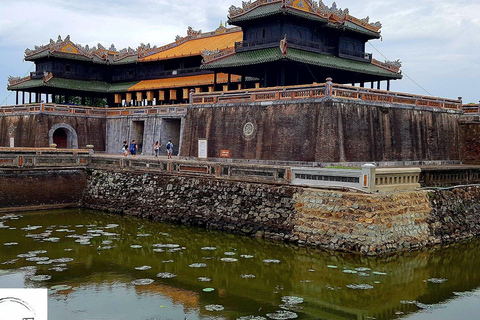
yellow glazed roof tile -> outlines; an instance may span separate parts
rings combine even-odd
[[[140,91],[147,90],[164,89],[184,87],[192,87],[209,85],[213,85],[214,81],[214,74],[205,74],[201,75],[191,76],[168,78],[151,80],[144,80],[129,88],[128,91]],[[228,75],[223,73],[217,73],[217,83],[228,83]],[[240,82],[241,77],[237,75],[231,75],[231,82]]]
[[[140,62],[143,62],[160,60],[199,55],[205,50],[222,50],[228,48],[234,47],[235,43],[243,40],[243,31],[237,31],[235,32],[223,33],[221,34],[193,39],[187,41],[171,48],[159,52],[143,58],[139,59]]]

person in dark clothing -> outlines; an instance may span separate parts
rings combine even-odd
[[[138,145],[137,145],[135,140],[132,140],[132,144],[131,142],[129,149],[130,153],[134,158],[136,156],[137,148],[138,150]]]

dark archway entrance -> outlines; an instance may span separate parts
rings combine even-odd
[[[60,123],[52,126],[52,127],[49,131],[49,139],[48,144],[56,143],[58,148],[65,148],[78,149],[78,137],[76,132],[73,127],[66,123]]]
[[[68,146],[67,132],[66,131],[64,128],[60,128],[56,130],[55,130],[53,134],[53,144],[54,142],[57,146],[57,148],[67,148]]]

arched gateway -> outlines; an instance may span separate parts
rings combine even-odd
[[[56,143],[58,148],[74,148],[74,149],[78,148],[78,137],[75,129],[68,124],[64,123],[60,123],[54,125],[49,132],[49,144]]]

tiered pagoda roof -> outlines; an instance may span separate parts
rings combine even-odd
[[[48,44],[25,50],[25,61],[33,61],[48,57],[54,57],[84,61],[91,61],[102,64],[125,64],[139,62],[147,62],[194,56],[200,56],[204,50],[212,51],[225,49],[234,47],[235,42],[242,40],[243,34],[241,28],[237,27],[231,28],[226,28],[221,25],[219,28],[212,32],[202,33],[202,31],[196,31],[190,26],[187,31],[187,36],[183,37],[178,36],[175,42],[159,47],[142,44],[135,49],[129,47],[118,51],[113,43],[108,50],[100,44],[91,48],[88,45],[84,46],[72,42],[69,35],[64,39],[59,35],[56,42],[52,38]]]
[[[188,36],[184,38],[177,37],[176,42],[158,48],[154,48],[139,58],[139,62],[144,62],[162,60],[172,59],[176,58],[201,55],[205,50],[212,51],[223,50],[234,47],[235,43],[242,40],[243,34],[241,28],[237,27],[233,28],[226,28],[222,26],[215,31],[207,33],[201,33],[201,31],[194,31],[189,27],[188,32]]]
[[[26,78],[25,81],[20,81],[9,86],[9,90],[20,90],[20,91],[37,88],[50,88],[63,89],[75,91],[81,91],[101,93],[117,93],[138,91],[175,88],[203,86],[213,85],[215,81],[214,74],[203,74],[199,75],[166,78],[151,80],[136,81],[132,82],[110,83],[102,81],[83,80],[60,78],[53,77],[40,79],[36,79]],[[224,84],[228,83],[228,75],[223,73],[217,73],[216,84]],[[231,82],[240,82],[240,76],[231,75]]]
[[[108,50],[100,44],[96,47],[83,46],[72,42],[69,35],[63,40],[59,34],[57,41],[50,39],[49,43],[41,46],[37,46],[33,49],[25,49],[25,61],[34,61],[44,58],[53,57],[76,60],[93,62],[102,64],[120,64],[133,63],[137,61],[139,56],[148,52],[151,51],[150,44],[146,45],[142,44],[135,50],[129,47],[129,48],[118,51],[113,44]]]
[[[72,42],[69,35],[63,40],[60,35],[56,41],[51,39],[50,43],[30,49],[25,50],[25,60],[34,61],[49,57],[59,58],[113,65],[130,64],[141,62],[147,63],[156,61],[195,56],[200,57],[203,52],[216,52],[234,47],[236,42],[242,40],[243,34],[241,28],[237,27],[231,28],[226,28],[221,25],[215,31],[204,33],[196,31],[190,26],[187,31],[187,36],[183,37],[177,36],[175,42],[159,47],[141,44],[137,49],[128,48],[117,51],[113,43],[108,50],[100,44],[96,47],[83,46]],[[200,86],[211,85],[215,82],[213,73],[190,76],[181,76],[150,80],[143,80],[118,83],[109,83],[101,81],[93,81],[59,78],[50,73],[43,75],[23,78],[9,77],[9,90],[26,90],[40,87],[104,93],[113,93],[129,91],[174,88],[189,86]],[[228,83],[227,74],[219,73],[216,80],[218,84]],[[239,77],[232,77],[230,81],[235,82],[240,81]]]
[[[113,43],[108,49],[100,44],[94,47],[84,46],[72,42],[69,36],[55,40],[51,39],[49,43],[25,51],[25,60],[36,62],[38,69],[25,78],[9,77],[9,90],[56,94],[70,94],[106,96],[110,98],[115,94],[115,98],[128,92],[150,91],[151,98],[153,90],[179,89],[218,90],[221,83],[224,90],[239,87],[258,86],[263,82],[263,86],[287,85],[289,81],[298,84],[322,81],[328,76],[335,75],[335,79],[341,83],[375,81],[401,79],[400,62],[380,62],[372,58],[371,54],[365,53],[364,45],[368,40],[380,38],[381,22],[370,23],[368,18],[358,19],[350,15],[348,9],[338,9],[335,3],[330,7],[323,4],[322,0],[252,0],[244,1],[241,8],[232,5],[229,10],[228,23],[239,27],[227,28],[221,24],[215,31],[203,33],[188,26],[186,37],[177,36],[174,42],[159,47],[142,44],[135,49],[129,48],[117,50]],[[49,63],[47,59],[55,59],[54,64]],[[83,68],[87,64],[93,68]],[[306,35],[299,31],[305,29]]]
[[[383,76],[395,79],[403,78],[398,67],[393,67],[394,62],[384,63],[374,60],[370,63],[341,58],[331,55],[322,54],[289,48],[286,54],[282,54],[279,48],[268,48],[257,50],[247,51],[229,55],[225,57],[209,63],[205,65],[205,69],[228,68],[238,68],[251,65],[267,63],[284,60],[288,60],[303,63],[310,65],[360,73],[378,76]]]
[[[247,21],[259,19],[280,14],[290,15],[323,23],[333,28],[341,28],[366,34],[374,38],[380,38],[380,30],[382,26],[380,22],[370,23],[368,17],[361,19],[356,18],[350,15],[348,8],[343,10],[338,8],[335,1],[331,7],[326,6],[321,0],[317,1],[311,0],[260,0],[256,1],[243,1],[243,8],[231,6],[229,10],[229,24],[240,26]]]
[[[314,72],[320,75],[331,74],[336,74],[336,80],[343,83],[361,82],[400,79],[402,78],[399,61],[383,63],[373,59],[371,54],[365,53],[362,47],[368,40],[380,38],[380,30],[382,26],[380,22],[370,23],[369,18],[359,19],[349,15],[349,9],[339,9],[334,1],[331,7],[326,6],[322,1],[308,0],[252,0],[243,2],[242,7],[230,6],[228,20],[229,24],[241,26],[244,30],[244,35],[250,35],[236,45],[235,50],[221,50],[215,53],[203,52],[204,61],[202,68],[206,70],[215,70],[222,72],[239,73],[259,77],[267,70],[275,77],[275,71],[288,63],[307,67],[310,74],[315,78]],[[312,35],[305,37],[295,35],[287,29],[283,30],[284,34],[272,36],[265,35],[265,24],[277,25],[277,30],[283,28],[283,24],[279,24],[278,20],[301,24],[306,21],[312,30],[322,29],[324,33],[314,39]],[[334,39],[331,47],[322,41],[330,31],[333,36],[326,41]],[[343,38],[343,47],[339,46]],[[347,48],[348,44],[355,49]],[[252,67],[256,65],[264,69]]]

